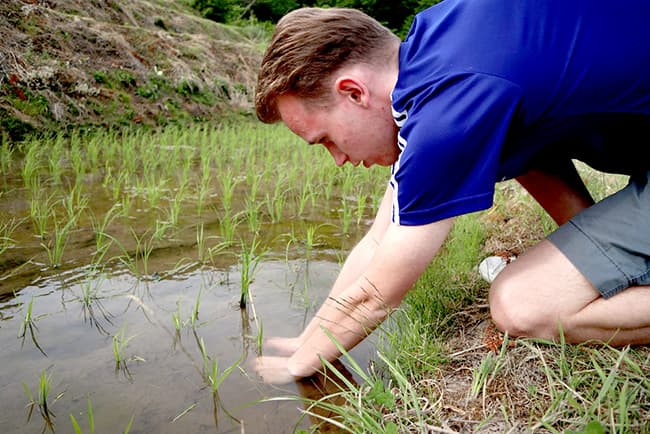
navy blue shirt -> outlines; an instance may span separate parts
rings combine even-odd
[[[559,158],[577,158],[600,170],[631,174],[650,169],[650,0],[605,1],[601,0],[446,0],[417,15],[410,31],[400,48],[398,80],[392,94],[394,116],[400,128],[398,143],[402,151],[393,168],[391,183],[394,189],[393,221],[405,225],[419,225],[491,207],[496,182],[514,177]]]

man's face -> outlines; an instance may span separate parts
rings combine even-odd
[[[397,145],[397,128],[392,117],[390,106],[384,107],[355,104],[355,99],[336,97],[326,107],[317,107],[308,104],[301,98],[289,94],[278,97],[277,102],[279,112],[282,120],[290,130],[311,144],[322,144],[330,153],[339,167],[348,162],[355,166],[361,163],[366,167],[376,164],[386,166],[393,164],[397,159],[399,152]]]

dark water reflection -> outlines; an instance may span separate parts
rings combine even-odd
[[[324,391],[322,382],[316,378],[280,388],[263,385],[249,367],[257,352],[257,327],[250,307],[244,316],[239,308],[239,269],[232,267],[226,270],[200,269],[165,280],[142,282],[127,273],[100,276],[87,281],[88,270],[73,270],[62,276],[23,288],[15,297],[1,304],[2,320],[0,324],[0,390],[3,406],[0,418],[3,433],[39,432],[43,423],[36,412],[26,424],[28,399],[21,383],[26,383],[36,397],[39,373],[46,368],[51,377],[50,408],[56,416],[54,423],[58,432],[71,432],[70,414],[74,415],[82,427],[87,426],[86,407],[88,397],[92,402],[97,432],[122,432],[133,415],[134,422],[131,432],[151,433],[208,432],[240,432],[242,420],[245,432],[258,433],[292,432],[299,417],[300,401],[254,403],[264,397],[299,394],[314,399]],[[271,260],[260,264],[251,288],[254,308],[265,335],[297,335],[327,293],[338,271],[339,263],[313,259],[307,268],[304,260]],[[218,361],[220,372],[240,359],[240,369],[235,369],[219,388],[217,401],[203,377],[204,364],[199,343],[202,338],[208,355]],[[47,357],[40,352],[28,337],[24,342],[17,338],[26,307],[33,299],[34,335]],[[112,337],[122,328],[129,341],[123,350],[127,368],[116,369]],[[99,298],[91,301],[92,313],[82,301],[85,285],[93,285]],[[363,367],[367,362],[370,347],[361,345],[352,353]],[[189,320],[200,290],[199,317],[192,328]],[[174,326],[173,315],[178,312],[185,325],[178,334]],[[306,418],[300,426],[307,427],[310,421]],[[54,403],[57,394],[63,395]]]

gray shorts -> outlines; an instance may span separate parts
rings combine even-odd
[[[645,177],[632,178],[626,187],[578,214],[552,234],[548,238],[600,292],[603,297],[608,298],[631,286],[650,285],[650,170]]]

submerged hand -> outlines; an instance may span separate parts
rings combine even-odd
[[[301,341],[299,337],[291,338],[277,337],[273,337],[275,338],[270,338],[264,341],[263,350],[267,349],[274,354],[287,357],[292,355],[301,345]]]
[[[286,384],[296,380],[296,378],[289,372],[288,365],[289,357],[277,357],[261,356],[256,359],[254,367],[255,370],[265,383],[279,385]]]

